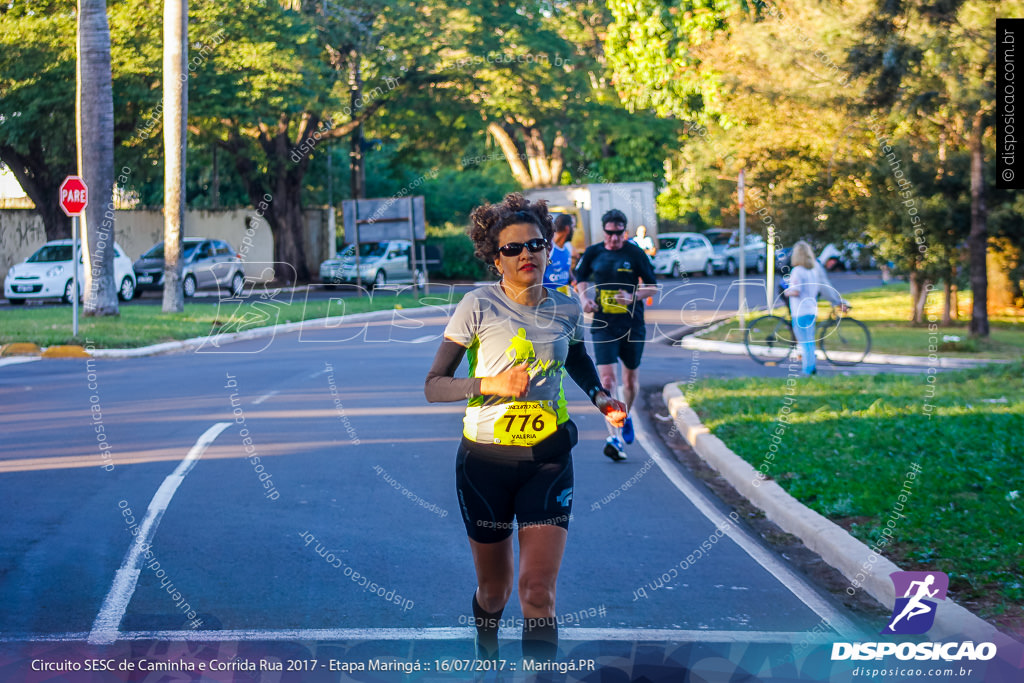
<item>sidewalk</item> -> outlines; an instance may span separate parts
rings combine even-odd
[[[912,356],[869,352],[860,362],[866,364],[895,365],[913,367],[935,367],[951,369],[960,369],[971,368],[990,363],[1007,363],[1012,361],[1001,359],[984,359],[937,357],[933,359],[926,356]],[[712,331],[722,324],[733,319],[730,317],[716,322],[704,328],[696,329],[684,335],[677,344],[684,349],[744,356],[749,355],[744,343],[705,340],[700,338],[699,334]],[[860,359],[860,354],[851,352],[831,352],[836,360],[856,362]],[[818,359],[827,361],[821,349],[816,349],[815,354]]]

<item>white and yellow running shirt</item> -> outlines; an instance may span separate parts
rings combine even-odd
[[[535,307],[518,304],[505,294],[498,282],[472,291],[459,303],[444,332],[446,338],[467,348],[470,377],[490,377],[526,362],[531,379],[527,393],[520,401],[511,397],[475,396],[469,399],[464,420],[464,435],[469,440],[485,444],[532,446],[554,433],[558,426],[569,419],[562,385],[563,367],[570,343],[582,343],[582,309],[576,300],[557,291],[547,290],[545,298]]]

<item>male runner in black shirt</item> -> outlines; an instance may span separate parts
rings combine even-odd
[[[587,248],[576,267],[577,289],[586,312],[593,312],[592,337],[596,364],[603,386],[615,396],[617,361],[622,360],[622,400],[630,410],[639,390],[638,369],[641,359],[646,335],[643,300],[656,292],[655,274],[650,260],[641,248],[625,239],[627,220],[623,212],[613,209],[602,215],[604,241]],[[623,442],[632,443],[634,435],[631,417],[627,417],[620,436],[613,429],[604,449],[604,454],[617,462],[626,459]],[[597,298],[591,297],[588,281],[592,279],[596,290]]]

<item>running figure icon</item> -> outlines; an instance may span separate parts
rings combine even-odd
[[[907,592],[903,597],[910,599],[902,611],[888,626],[889,630],[894,630],[895,624],[904,618],[911,619],[916,616],[928,613],[935,608],[930,605],[922,603],[921,600],[926,597],[933,597],[939,593],[938,588],[931,592],[929,588],[934,582],[934,575],[928,575],[924,580],[911,582]],[[916,586],[917,588],[916,594],[910,595]]]
[[[933,626],[938,601],[944,600],[948,589],[948,576],[940,572],[895,572],[891,575],[897,595],[893,608],[891,621],[881,633],[888,634],[923,634]]]

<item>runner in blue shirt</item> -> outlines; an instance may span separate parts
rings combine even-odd
[[[573,273],[573,249],[571,243],[574,225],[574,217],[570,214],[559,214],[554,221],[554,230],[549,262],[544,274],[544,286],[550,289],[554,289],[569,296],[576,283]]]

